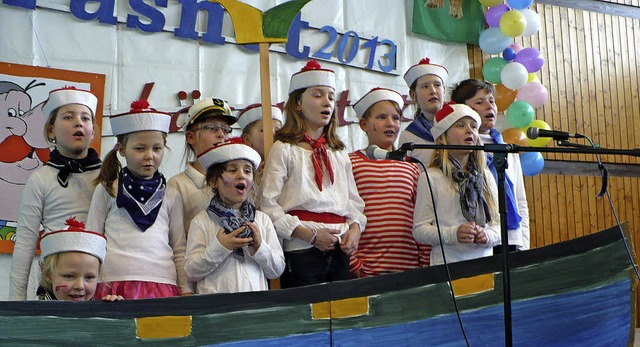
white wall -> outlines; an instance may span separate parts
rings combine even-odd
[[[0,2],[0,61],[96,73],[106,74],[102,150],[103,156],[114,144],[107,116],[128,110],[131,102],[139,97],[145,83],[156,82],[149,100],[152,107],[167,111],[175,111],[181,108],[176,95],[178,91],[200,90],[203,96],[213,96],[227,100],[234,107],[240,108],[250,103],[259,102],[259,55],[234,44],[232,23],[226,14],[223,32],[230,42],[222,46],[178,38],[173,35],[173,28],[179,25],[180,5],[176,0],[170,0],[168,9],[161,9],[167,20],[163,33],[148,33],[128,28],[123,24],[127,14],[134,13],[129,7],[127,1],[116,0],[116,13],[121,23],[116,26],[78,19],[69,12],[69,0],[37,0],[37,10],[28,10],[4,4]],[[426,55],[434,62],[445,65],[450,71],[448,86],[468,77],[468,64],[466,46],[462,44],[446,43],[411,34],[412,1],[364,0],[317,0],[309,3],[302,9],[302,19],[315,28],[331,25],[343,33],[351,29],[367,39],[376,36],[394,41],[398,47],[396,75],[389,75],[330,62],[319,61],[325,67],[335,70],[338,83],[337,93],[349,89],[352,103],[373,87],[381,86],[397,90],[403,94],[409,94],[402,76],[406,69]],[[282,53],[284,45],[273,45],[270,59],[272,102],[286,101],[289,76],[306,64]],[[160,169],[168,178],[182,170],[183,136],[179,133],[169,135],[169,150]],[[339,134],[351,150],[366,147],[366,138],[356,124],[339,128]],[[0,254],[0,300],[6,300],[8,293],[8,274],[10,266],[10,255]],[[325,34],[309,30],[302,35],[301,44],[310,45],[313,51],[326,42]],[[264,10],[282,2],[249,0],[245,2]],[[353,109],[348,108],[348,117],[354,121]],[[199,18],[200,30],[204,30],[203,19]],[[404,114],[409,118],[413,110],[409,108]]]

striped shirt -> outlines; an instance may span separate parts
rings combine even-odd
[[[420,176],[420,172],[416,164],[390,160],[369,160],[360,150],[349,154],[352,163],[353,173],[359,194],[365,203],[364,213],[367,218],[367,225],[361,236],[357,251],[351,258],[351,269],[353,273],[360,271],[360,277],[367,277],[406,270],[429,265],[431,247],[427,245],[418,245],[412,235],[413,216],[417,190],[417,183]]]

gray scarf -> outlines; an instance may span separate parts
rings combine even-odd
[[[468,221],[473,222],[483,227],[491,220],[490,212],[485,198],[483,194],[483,177],[478,170],[476,161],[473,156],[470,156],[467,166],[467,171],[464,172],[459,162],[450,156],[449,158],[453,166],[453,170],[452,175],[454,183],[458,186],[458,190],[460,193],[460,204],[463,215]]]

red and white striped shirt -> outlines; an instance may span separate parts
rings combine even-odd
[[[351,273],[360,272],[360,277],[365,277],[407,270],[419,267],[424,267],[429,265],[431,246],[417,244],[412,234],[414,208],[416,199],[417,183],[420,176],[420,171],[416,164],[390,160],[370,160],[360,150],[349,154],[352,165],[354,176],[359,194],[365,203],[364,213],[367,218],[366,228],[361,235],[357,252],[351,256]]]

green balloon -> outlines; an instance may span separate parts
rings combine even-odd
[[[505,59],[498,57],[493,57],[486,61],[483,66],[482,71],[485,80],[495,84],[501,84],[501,72],[504,66],[509,63]]]
[[[515,128],[522,128],[527,126],[534,120],[535,114],[533,107],[525,101],[517,100],[510,105],[507,109],[506,114],[508,122]]]

